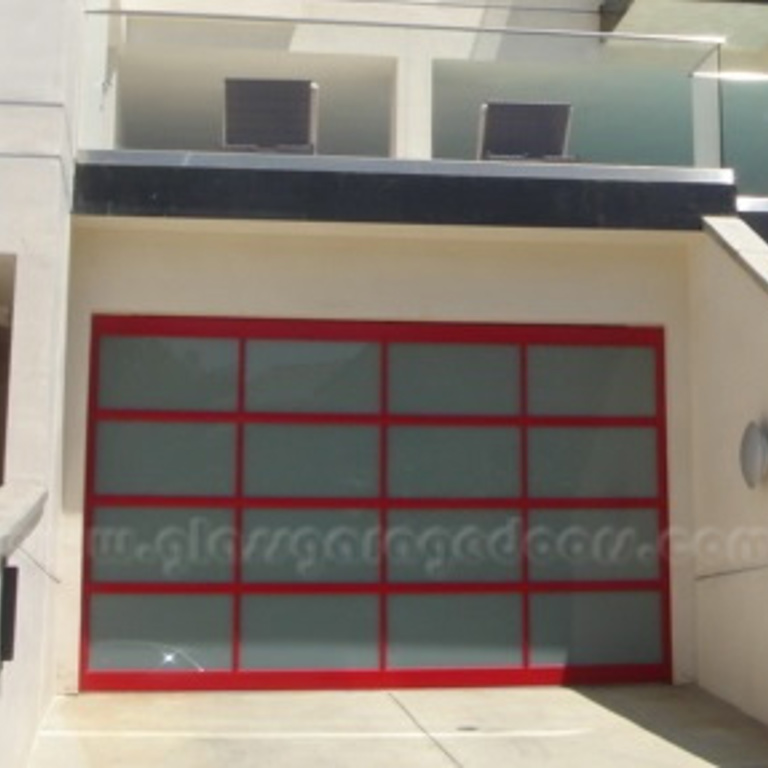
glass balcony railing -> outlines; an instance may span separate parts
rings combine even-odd
[[[718,39],[606,34],[591,29],[588,14],[579,15],[577,28],[508,27],[488,12],[488,4],[462,6],[447,14],[445,6],[424,2],[407,5],[337,1],[317,5],[336,9],[336,15],[291,16],[297,3],[285,3],[283,14],[228,13],[220,3],[212,13],[127,7],[92,8],[86,12],[87,54],[84,76],[80,148],[215,152],[223,150],[224,81],[229,78],[309,79],[317,83],[319,96],[317,154],[328,156],[465,160],[476,160],[481,106],[485,101],[566,102],[573,106],[568,156],[578,162],[632,165],[719,167],[723,144]],[[752,107],[726,91],[727,115]],[[727,156],[740,159],[742,150],[727,143]],[[260,8],[278,6],[251,2]]]
[[[768,197],[768,76],[751,73],[734,73],[722,76],[721,85],[723,131],[723,165],[736,169],[739,194],[749,196]]]

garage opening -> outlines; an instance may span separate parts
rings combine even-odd
[[[87,476],[81,683],[84,690],[319,688],[515,684],[668,680],[670,675],[669,585],[665,462],[663,331],[652,328],[288,321],[99,316],[93,322]]]

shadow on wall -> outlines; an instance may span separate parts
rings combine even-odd
[[[10,364],[11,334],[10,323],[0,326],[0,486],[5,482],[5,453],[7,426]]]
[[[5,482],[6,439],[8,419],[8,404],[11,358],[12,321],[16,272],[16,260],[14,256],[0,254],[0,486]]]

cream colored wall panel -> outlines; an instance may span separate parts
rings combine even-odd
[[[0,7],[0,101],[17,100],[65,101],[72,88],[71,78],[74,51],[72,46],[76,20],[79,21],[80,4],[74,0],[5,0]]]
[[[768,487],[764,484],[754,490],[748,488],[740,473],[739,448],[743,431],[750,421],[768,418],[768,355],[761,353],[768,328],[768,293],[712,239],[693,260],[691,275],[691,343],[694,417],[693,449],[696,493],[696,517],[701,546],[697,546],[698,573],[705,574],[768,563]]]
[[[71,157],[74,152],[74,139],[71,134],[65,113],[60,104],[36,104],[18,103],[4,104],[0,103],[0,153],[27,156],[41,156],[46,158]]]
[[[712,236],[691,259],[691,341],[693,482],[696,535],[689,545],[696,558],[697,582],[697,632],[699,680],[705,688],[768,723],[768,619],[761,607],[768,584],[768,488],[765,483],[751,490],[740,474],[739,451],[742,434],[748,422],[768,418],[768,357],[765,353],[765,340],[768,335],[768,247],[742,221],[724,218],[707,220]]]
[[[15,259],[14,302],[11,338],[11,362],[8,428],[6,446],[6,478],[35,480],[51,491],[46,516],[13,561],[21,569],[16,659],[3,668],[0,684],[0,749],[4,768],[16,768],[22,766],[41,717],[51,699],[53,688],[53,615],[56,587],[55,558],[61,458],[61,437],[68,232],[67,160],[60,157],[31,159],[20,152],[16,158],[0,161],[0,232]]]
[[[662,234],[344,225],[82,219],[77,223],[74,240],[68,348],[65,490],[65,526],[60,561],[63,567],[60,686],[64,691],[77,689],[82,518],[90,318],[94,313],[376,320],[655,325],[666,329],[669,407],[670,504],[675,525],[690,531],[686,255],[696,235]],[[691,562],[684,553],[673,562],[674,666],[678,681],[694,677],[693,587]]]
[[[756,608],[763,604],[768,586],[768,571],[764,570],[699,581],[697,587],[699,651],[699,682],[706,689],[763,722],[768,722],[768,689],[765,684],[768,674],[768,655],[765,650],[768,636],[768,613]]]
[[[0,4],[0,252],[15,259],[8,430],[6,444],[6,478],[35,480],[50,491],[46,514],[36,531],[13,560],[21,568],[16,659],[3,667],[0,683],[0,758],[3,768],[21,768],[53,690],[55,562],[62,438],[61,434],[65,328],[72,162],[76,141],[73,128],[76,85],[74,74],[81,6],[73,0],[7,0]]]

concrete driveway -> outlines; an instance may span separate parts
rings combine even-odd
[[[574,689],[544,688],[330,692],[154,694],[90,694],[57,699],[40,732],[29,768],[377,768],[505,768],[510,767],[667,768],[768,768],[768,729],[695,688],[650,685]]]

